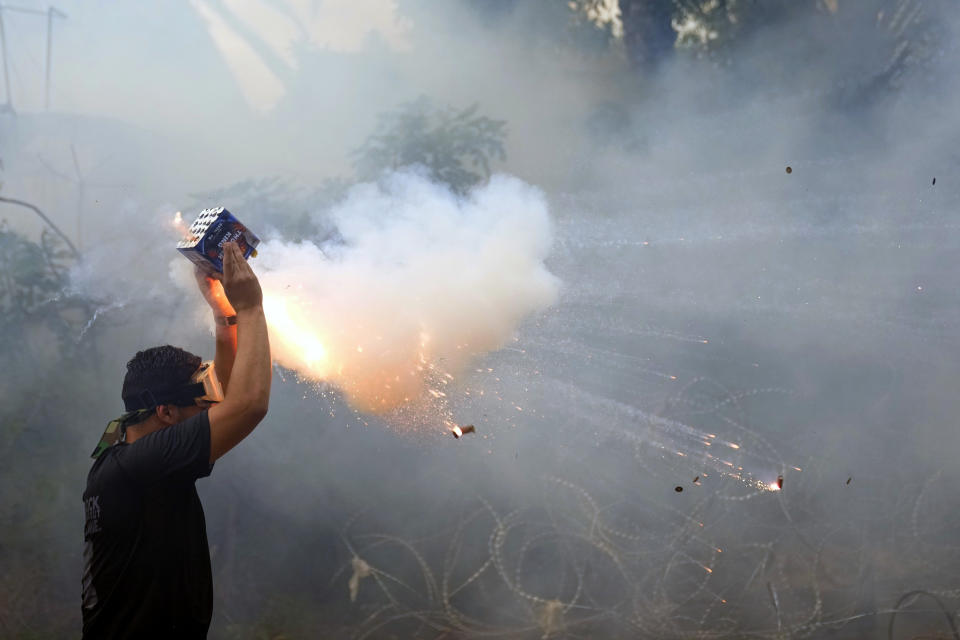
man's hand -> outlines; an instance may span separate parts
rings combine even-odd
[[[198,285],[200,292],[211,308],[215,315],[225,317],[236,315],[234,307],[230,303],[225,294],[223,286],[218,278],[212,277],[198,266],[194,270],[194,275]]]
[[[262,291],[258,280],[252,269],[244,258],[237,244],[231,242],[224,244],[224,254],[223,258],[224,270],[222,284],[227,300],[237,312],[262,307]]]

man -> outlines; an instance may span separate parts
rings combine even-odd
[[[198,273],[198,282],[217,319],[215,370],[225,393],[208,397],[211,373],[198,357],[176,347],[166,346],[141,351],[128,363],[122,394],[127,413],[109,426],[104,438],[116,431],[116,444],[98,446],[83,496],[86,515],[83,588],[83,638],[189,639],[206,637],[212,610],[212,578],[203,510],[193,483],[210,474],[214,462],[246,437],[267,414],[272,371],[260,284],[235,243],[225,244],[222,282]]]

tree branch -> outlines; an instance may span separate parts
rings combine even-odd
[[[36,206],[27,202],[16,199],[8,198],[0,196],[0,202],[4,202],[25,207],[30,209],[36,213],[46,224],[64,240],[74,257],[79,260],[81,256],[79,252],[68,237]]]

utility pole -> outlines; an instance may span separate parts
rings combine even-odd
[[[66,14],[51,6],[47,9],[47,46],[46,69],[45,94],[45,108],[49,111],[50,103],[50,88],[52,59],[52,46],[53,24],[54,17],[67,18]]]
[[[66,14],[55,7],[49,6],[47,10],[41,10],[16,6],[0,4],[0,45],[2,49],[4,64],[4,74],[6,93],[6,104],[0,108],[0,112],[5,111],[13,111],[9,80],[8,59],[4,29],[3,12],[6,11],[43,16],[47,16],[47,36],[45,82],[45,108],[49,111],[52,58],[52,38],[54,17],[67,18]]]
[[[14,113],[13,108],[11,94],[9,74],[8,58],[3,17],[3,6],[0,4],[0,50],[2,50],[5,91],[5,103],[0,108],[0,113],[7,112]]]

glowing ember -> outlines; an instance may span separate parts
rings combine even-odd
[[[475,433],[475,425],[467,425],[461,428],[460,426],[454,425],[450,430],[453,436],[458,439],[463,435],[470,433]]]

